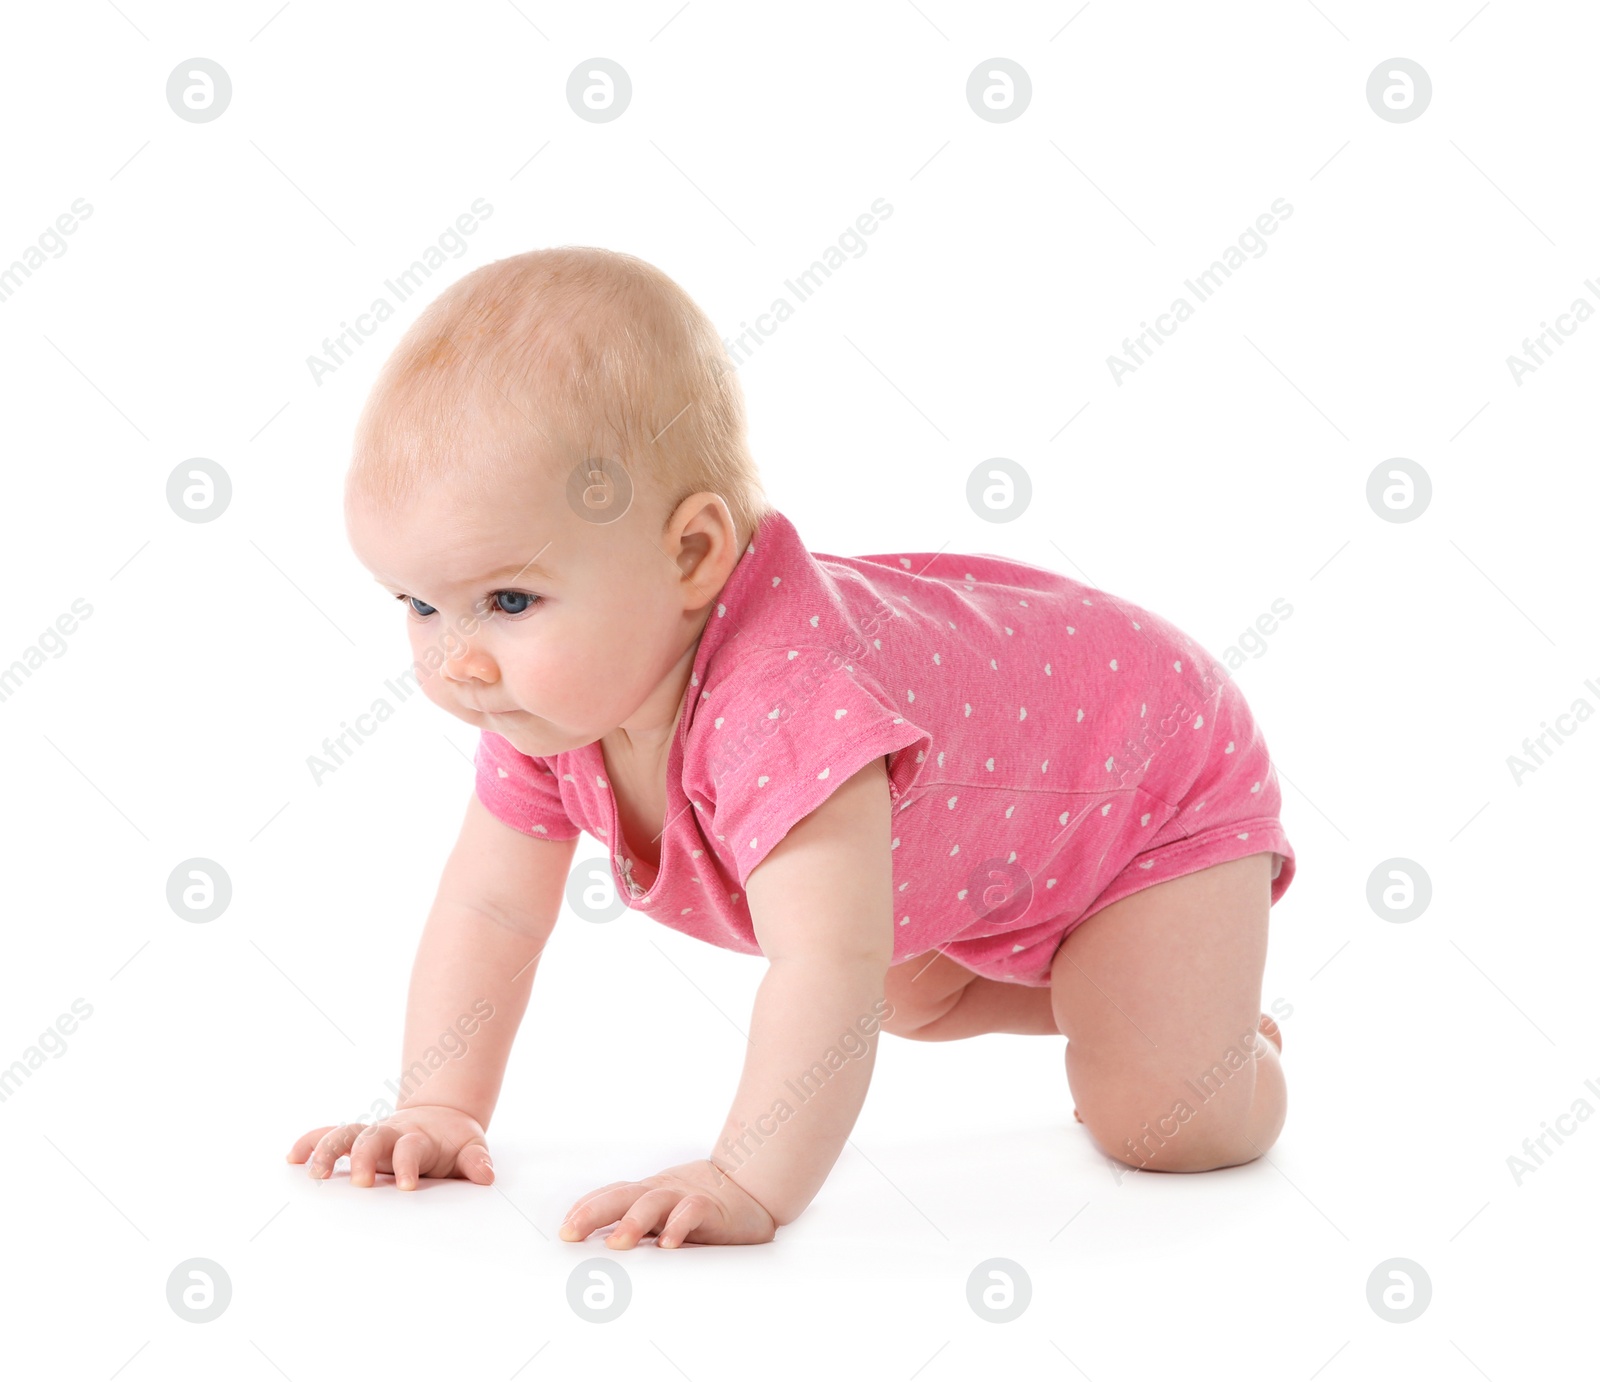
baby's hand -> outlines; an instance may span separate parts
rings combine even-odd
[[[457,1176],[485,1185],[493,1182],[494,1174],[482,1127],[472,1116],[449,1106],[416,1106],[403,1109],[372,1125],[354,1123],[316,1129],[299,1138],[286,1157],[293,1165],[305,1161],[311,1178],[328,1178],[339,1156],[350,1155],[350,1184],[359,1187],[372,1187],[376,1172],[392,1173],[400,1190],[415,1190],[419,1176],[449,1178]]]
[[[560,1230],[560,1238],[571,1243],[584,1240],[592,1230],[620,1219],[615,1230],[604,1241],[614,1249],[633,1248],[646,1234],[657,1233],[657,1247],[676,1247],[687,1241],[725,1245],[766,1243],[774,1238],[777,1226],[771,1215],[730,1177],[706,1159],[675,1167],[640,1182],[616,1182],[585,1195],[572,1207]]]

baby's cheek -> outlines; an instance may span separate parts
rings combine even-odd
[[[417,674],[419,686],[425,698],[436,707],[469,724],[478,725],[489,718],[478,714],[463,703],[463,696],[437,671],[428,671],[425,665],[419,664]]]
[[[430,635],[424,626],[413,625],[409,639],[412,658],[412,667],[418,684],[430,698],[437,700],[442,681],[441,668],[447,657],[455,653],[455,646],[446,639]]]
[[[569,655],[507,669],[508,681],[516,688],[518,704],[557,721],[567,717],[563,714],[586,700],[586,680],[596,681],[602,691],[606,683],[604,662],[594,669],[593,662],[604,654],[596,650],[586,649]]]

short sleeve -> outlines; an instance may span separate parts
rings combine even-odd
[[[502,736],[482,730],[475,758],[477,796],[487,809],[500,820],[524,834],[544,839],[559,840],[574,838],[581,832],[566,814],[556,777],[545,759],[523,755]]]
[[[917,776],[932,739],[925,729],[904,716],[877,681],[832,649],[808,647],[796,649],[739,649],[727,672],[710,678],[692,730],[695,742],[684,781],[688,794],[700,807],[700,824],[707,838],[717,838],[741,885],[794,825],[822,804],[836,788],[877,757],[894,754],[888,769],[892,801],[899,802]]]

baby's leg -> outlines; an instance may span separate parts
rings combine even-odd
[[[939,952],[925,952],[888,969],[885,979],[885,996],[893,1006],[892,1014],[880,1025],[889,1034],[925,1041],[947,1041],[988,1033],[1062,1035],[1053,1014],[1051,989],[1002,982],[981,977]]]
[[[1067,936],[1054,957],[1051,990],[1056,1020],[1067,1037],[1066,1074],[1082,1120],[1102,1150],[1128,1164],[1148,1170],[1201,1171],[1251,1161],[1273,1146],[1285,1119],[1287,1090],[1277,1052],[1258,1032],[1270,897],[1271,852],[1263,852],[1151,886],[1105,907]]]

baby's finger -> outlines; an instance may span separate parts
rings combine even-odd
[[[397,1188],[404,1190],[415,1190],[423,1166],[432,1164],[434,1155],[434,1144],[429,1135],[413,1130],[405,1133],[399,1138],[393,1150],[392,1161]]]
[[[580,1241],[596,1228],[614,1222],[638,1196],[641,1188],[636,1182],[621,1181],[609,1184],[581,1198],[569,1211],[559,1231],[559,1236],[565,1241],[574,1242]]]
[[[477,1184],[491,1184],[495,1178],[491,1159],[487,1147],[482,1141],[474,1139],[463,1146],[456,1156],[455,1168],[461,1175]]]
[[[617,1249],[632,1249],[645,1234],[654,1233],[681,1197],[682,1191],[659,1186],[639,1196],[605,1241],[607,1246]]]
[[[325,1134],[332,1130],[332,1125],[319,1128],[305,1134],[296,1141],[287,1155],[287,1160],[294,1164],[300,1164],[307,1160],[312,1150]]]
[[[386,1162],[399,1133],[391,1124],[375,1123],[364,1128],[356,1135],[350,1150],[350,1181],[352,1186],[367,1188],[373,1187],[380,1162]]]
[[[709,1199],[700,1195],[690,1195],[685,1197],[669,1215],[657,1238],[657,1246],[665,1248],[680,1247],[689,1234],[709,1217],[711,1208]]]
[[[317,1144],[307,1162],[308,1175],[314,1178],[324,1178],[331,1176],[333,1166],[339,1158],[347,1153],[352,1143],[366,1125],[359,1123],[341,1125],[326,1133]]]

